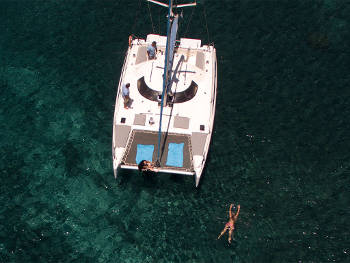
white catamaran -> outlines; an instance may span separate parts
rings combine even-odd
[[[201,40],[185,38],[177,39],[177,32],[179,16],[173,11],[184,7],[195,6],[196,3],[174,5],[172,0],[167,4],[153,0],[145,0],[168,8],[167,36],[148,34],[146,40],[129,38],[129,44],[121,74],[116,98],[113,127],[112,149],[114,176],[117,177],[118,169],[138,169],[138,165],[141,160],[147,160],[153,162],[158,168],[158,172],[191,175],[195,177],[195,184],[198,186],[206,160],[212,135],[215,112],[217,81],[217,68],[216,51],[213,45],[202,45]],[[148,53],[153,42],[156,42],[155,57],[151,59]],[[129,82],[129,100],[125,99],[125,94],[123,90]]]

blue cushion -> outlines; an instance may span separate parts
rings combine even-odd
[[[149,145],[137,144],[136,162],[136,164],[138,164],[143,160],[147,160],[152,162],[154,147],[154,145]]]
[[[182,167],[183,165],[183,153],[184,143],[178,143],[180,144],[174,143],[169,143],[168,149],[168,153],[166,165],[169,166]]]

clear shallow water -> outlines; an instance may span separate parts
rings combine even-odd
[[[2,1],[0,5],[0,92],[1,170],[0,221],[0,262],[345,262],[349,260],[349,174],[349,82],[349,32],[350,2],[344,1],[205,1],[209,30],[209,40],[215,42],[218,55],[219,81],[215,127],[210,154],[200,188],[196,190],[191,178],[165,176],[146,181],[136,173],[124,171],[116,182],[112,174],[111,143],[114,100],[129,33],[143,36],[152,31],[147,4],[131,1]],[[200,38],[208,42],[202,5],[193,14],[190,28],[186,30],[192,10],[186,8],[182,35]],[[232,245],[227,245],[226,237],[216,240],[226,221],[229,203],[241,204],[241,211]],[[151,6],[155,31],[164,33],[163,15],[157,7]]]

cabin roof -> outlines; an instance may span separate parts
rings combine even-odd
[[[175,51],[173,67],[173,72],[172,91],[178,94],[175,104],[171,107],[164,107],[163,114],[162,131],[167,130],[171,132],[189,134],[196,132],[209,133],[209,126],[213,100],[214,96],[212,87],[215,85],[215,76],[216,58],[215,49],[211,46],[199,46],[200,40],[190,39],[180,39],[180,45]],[[115,124],[121,124],[121,119],[125,117],[126,121],[122,124],[133,126],[134,121],[136,114],[142,114],[146,115],[146,124],[139,128],[144,128],[147,130],[158,130],[160,107],[160,97],[163,87],[164,59],[165,47],[164,36],[151,34],[147,36],[147,40],[139,39],[134,39],[131,47],[128,51],[120,86],[124,83],[130,83],[130,96],[132,100],[131,109],[124,109],[122,96],[118,96],[118,117]],[[157,41],[157,47],[158,49],[157,58],[153,60],[149,60],[146,53],[147,46],[153,41]],[[140,79],[143,79],[145,85],[151,89],[148,97],[140,93],[139,88]],[[189,122],[187,126],[175,126],[174,116],[188,118]],[[151,116],[156,125],[148,125]],[[185,91],[191,91],[191,94]],[[156,100],[158,95],[159,101]],[[188,88],[192,85],[192,89]]]

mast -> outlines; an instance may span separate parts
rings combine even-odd
[[[169,81],[171,74],[171,69],[170,63],[173,59],[174,47],[172,47],[172,41],[173,37],[176,41],[176,33],[178,32],[173,32],[173,23],[174,15],[172,10],[173,0],[169,0],[168,16],[167,23],[167,39],[165,55],[164,69],[163,78],[162,100],[161,103],[161,111],[160,115],[162,118],[162,113],[163,105],[167,105],[167,96],[165,96],[167,92]],[[177,31],[177,26],[176,29]]]
[[[161,100],[160,117],[158,135],[158,141],[157,158],[156,162],[157,166],[160,166],[160,154],[161,134],[162,118],[165,93],[166,93],[168,78],[169,80],[169,73],[168,66],[169,54],[170,36],[169,38],[171,23],[171,18],[173,14],[172,10],[172,6],[173,0],[169,0],[168,12],[167,27],[167,39],[165,57],[164,69],[163,78],[163,86]],[[167,102],[167,97],[166,95],[165,102],[166,104]]]
[[[160,166],[160,154],[161,134],[162,120],[164,104],[166,107],[168,98],[168,94],[171,94],[171,76],[173,63],[176,38],[178,26],[178,15],[174,15],[173,11],[173,7],[175,8],[179,8],[191,6],[196,6],[196,2],[187,4],[173,5],[173,0],[169,0],[169,4],[162,3],[156,0],[146,0],[159,5],[168,8],[167,25],[167,39],[166,46],[164,67],[163,80],[163,86],[161,99],[160,118],[158,136],[158,145],[157,158],[156,162],[157,166]]]

